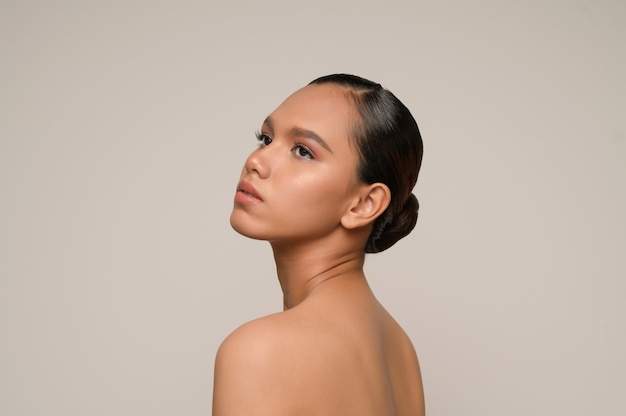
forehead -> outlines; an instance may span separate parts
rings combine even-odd
[[[340,86],[329,84],[309,85],[297,91],[288,97],[269,117],[278,125],[282,125],[286,128],[295,126],[312,130],[324,138],[339,135],[343,136],[350,135],[357,115],[353,102],[349,97],[348,90]]]

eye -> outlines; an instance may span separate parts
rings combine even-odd
[[[292,150],[298,157],[311,160],[315,158],[312,152],[305,146],[301,144],[295,144],[292,149]]]
[[[258,132],[257,131],[256,136],[257,140],[259,141],[259,145],[264,146],[266,146],[272,143],[272,138],[266,134]]]

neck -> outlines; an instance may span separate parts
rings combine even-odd
[[[345,250],[331,249],[318,244],[312,247],[306,244],[300,244],[288,243],[282,244],[272,243],[278,278],[283,292],[284,310],[290,309],[303,301],[319,288],[331,281],[345,280],[357,278],[364,280],[363,266],[364,262],[364,251],[359,249]]]

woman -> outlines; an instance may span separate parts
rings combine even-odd
[[[422,143],[418,128],[408,109],[391,93],[375,83],[352,75],[338,74],[319,78],[287,98],[264,122],[258,135],[259,147],[246,159],[236,193],[230,224],[236,231],[250,238],[266,240],[271,244],[284,300],[284,311],[252,321],[238,328],[224,340],[216,356],[213,409],[213,416],[247,415],[357,415],[361,416],[424,415],[423,391],[418,360],[409,338],[377,300],[367,284],[363,269],[365,253],[385,250],[412,230],[417,219],[418,203],[412,192],[421,163]]]

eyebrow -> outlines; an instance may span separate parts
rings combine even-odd
[[[315,141],[332,154],[333,152],[329,146],[319,135],[314,132],[310,130],[299,127],[293,127],[289,132],[290,135],[297,137],[302,137],[309,138]],[[270,128],[270,130],[274,130],[272,121],[269,116],[265,119],[264,124]]]

